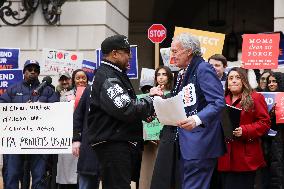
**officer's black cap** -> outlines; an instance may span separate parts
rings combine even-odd
[[[104,40],[101,45],[101,50],[103,54],[109,54],[111,51],[116,50],[130,50],[130,45],[126,36],[122,35],[115,35],[110,37],[109,37]]]

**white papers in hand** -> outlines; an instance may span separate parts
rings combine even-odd
[[[165,125],[168,125],[177,126],[177,122],[185,120],[187,118],[186,115],[184,108],[184,104],[182,98],[182,96],[179,92],[179,94],[173,97],[165,99],[160,98],[162,97],[156,96],[154,98],[153,104],[158,120],[159,118],[159,122]]]

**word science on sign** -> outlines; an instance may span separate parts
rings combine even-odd
[[[4,103],[0,104],[0,153],[5,154],[50,154],[71,153],[72,147],[72,137],[73,103],[67,102],[58,102],[56,103]]]

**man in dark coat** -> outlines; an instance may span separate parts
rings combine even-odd
[[[102,42],[101,47],[103,58],[95,76],[92,87],[90,103],[90,110],[88,115],[89,137],[90,142],[95,151],[101,167],[102,184],[104,189],[130,189],[131,175],[133,168],[133,156],[133,151],[137,150],[136,146],[139,141],[143,140],[142,119],[146,120],[154,111],[151,98],[147,97],[139,99],[136,98],[135,92],[129,79],[126,73],[131,56],[130,47],[127,37],[120,35],[116,35],[107,38]],[[152,90],[151,95],[162,93],[157,90]]]
[[[43,89],[34,93],[35,89],[39,86],[40,82],[39,83],[38,77],[40,73],[40,67],[38,62],[34,60],[27,60],[24,65],[23,73],[24,75],[24,80],[9,87],[4,94],[0,96],[0,103],[22,103],[39,102],[50,103],[55,102],[59,100],[53,89],[49,86],[44,87]],[[41,189],[45,189],[44,176],[46,172],[46,162],[47,158],[46,155],[38,154],[29,155],[13,154],[4,154],[3,157],[4,165],[5,169],[4,174],[4,181],[5,189],[19,189],[19,182],[22,178],[23,174],[24,160],[29,160],[32,177],[32,188]]]

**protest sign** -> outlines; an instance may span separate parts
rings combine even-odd
[[[0,48],[0,70],[3,69],[17,69],[19,64],[19,59],[20,49],[18,48]]]
[[[127,74],[130,79],[138,79],[138,60],[137,49],[137,45],[131,45],[131,55],[132,57],[129,63],[130,65],[129,69],[127,70]],[[100,65],[101,61],[103,57],[103,55],[101,51],[101,49],[96,49],[97,65],[97,69]]]
[[[74,102],[58,102],[56,103],[0,103],[0,154],[50,154],[71,153],[72,149],[73,111]]]
[[[140,83],[140,87],[147,85],[152,86],[154,86],[155,72],[155,70],[154,69],[142,68],[141,73]]]
[[[40,63],[42,73],[46,75],[58,75],[60,72],[65,71],[70,72],[70,76],[74,70],[83,68],[82,67],[83,55],[83,53],[64,51],[65,50],[47,49],[43,49],[42,54],[42,63]]]
[[[275,111],[276,117],[276,121],[277,125],[279,123],[284,123],[284,92],[279,92],[281,93],[277,93],[276,96],[276,107]]]
[[[223,47],[225,38],[225,34],[212,32],[199,30],[187,28],[177,27],[175,27],[175,29],[174,36],[175,36],[182,33],[189,33],[194,36],[198,38],[200,42],[201,48],[201,50],[203,54],[203,58],[207,60],[208,60],[209,57],[215,54],[222,54]]]
[[[0,96],[5,92],[8,87],[23,80],[23,77],[22,70],[0,70]]]
[[[162,48],[161,47],[160,52],[164,65],[169,67],[171,70],[172,71],[177,71],[181,69],[179,68],[174,64],[173,59],[171,59],[170,54],[170,48]]]
[[[162,128],[162,126],[160,122],[159,122],[157,118],[154,119],[154,120],[149,123],[144,121],[142,121],[143,123],[143,139],[146,140],[159,140],[160,132]],[[148,95],[149,94],[139,94],[141,95],[137,95],[138,100],[139,99]]]
[[[258,92],[264,96],[268,109],[269,112],[275,104],[276,102],[276,94],[278,93],[274,92]]]
[[[275,33],[271,34],[244,34],[243,36],[242,53],[242,63],[244,68],[247,69],[277,69],[278,67],[279,48],[280,34],[278,33]]]
[[[92,82],[95,72],[96,68],[97,70],[96,65],[96,63],[89,60],[83,60],[82,66],[82,70],[84,70],[87,75],[87,76],[90,82],[91,80]]]

